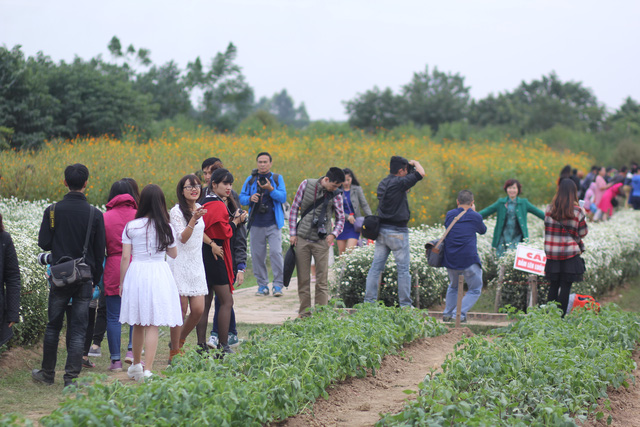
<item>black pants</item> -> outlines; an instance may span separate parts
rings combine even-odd
[[[93,344],[100,347],[105,335],[107,325],[106,314],[106,301],[105,296],[103,291],[100,296],[98,302],[97,315],[93,332]]]
[[[547,302],[555,301],[559,302],[562,310],[562,317],[564,317],[566,313],[572,284],[572,282],[560,281],[550,281],[550,286],[548,291],[548,295]]]
[[[97,308],[89,307],[88,316],[88,322],[85,337],[83,352],[83,356],[88,356],[88,352],[89,352],[94,334],[94,327],[96,323],[96,314]]]

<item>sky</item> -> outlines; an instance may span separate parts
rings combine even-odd
[[[304,102],[311,119],[343,120],[347,118],[343,102],[376,86],[397,91],[418,72],[434,68],[463,76],[474,99],[515,89],[523,80],[529,82],[555,71],[562,81],[582,82],[612,112],[629,96],[640,102],[640,1],[634,0],[553,0],[384,0],[244,0],[222,1],[111,0],[100,2],[84,0],[0,0],[0,44],[10,48],[19,44],[28,57],[41,51],[56,61],[71,61],[76,56],[86,59],[102,54],[104,59],[111,60],[106,45],[115,34],[125,47],[131,44],[149,49],[153,63],[161,65],[173,59],[182,68],[199,56],[205,65],[232,41],[238,49],[237,62],[258,98],[271,95],[286,88],[296,103]]]

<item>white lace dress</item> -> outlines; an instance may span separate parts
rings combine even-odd
[[[132,244],[132,259],[123,281],[123,289],[119,322],[131,325],[153,326],[182,326],[182,314],[179,295],[173,275],[165,259],[166,251],[158,251],[155,227],[152,224],[147,228],[148,218],[141,218],[128,222],[123,231],[122,238],[123,244]]]
[[[180,296],[192,296],[207,295],[208,291],[202,254],[202,248],[205,225],[203,219],[199,218],[190,237],[184,245],[180,240],[180,236],[187,226],[187,222],[184,217],[178,205],[171,208],[170,215],[171,225],[175,228],[178,254],[175,259],[167,259],[173,273]],[[196,207],[201,207],[197,203]]]

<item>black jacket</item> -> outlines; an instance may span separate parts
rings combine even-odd
[[[13,332],[8,327],[8,322],[19,322],[20,293],[21,287],[19,266],[16,251],[12,240],[8,232],[1,232],[0,235],[0,346],[11,338]]]
[[[38,237],[38,244],[43,250],[52,252],[52,262],[54,266],[64,255],[74,259],[82,257],[84,243],[89,220],[90,209],[95,209],[87,253],[85,261],[91,267],[93,274],[93,284],[98,284],[102,276],[106,242],[103,216],[101,212],[87,202],[86,197],[80,192],[70,191],[64,196],[63,200],[55,204],[54,215],[55,226],[53,231],[50,227],[50,206],[45,209]]]
[[[421,174],[415,171],[403,177],[396,176],[391,174],[384,178],[379,184],[377,190],[377,195],[379,202],[377,213],[380,219],[381,224],[386,224],[401,227],[406,227],[410,217],[410,213],[407,195],[407,191],[423,178]]]

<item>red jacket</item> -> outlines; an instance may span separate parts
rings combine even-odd
[[[137,205],[133,197],[128,194],[122,194],[115,197],[106,205],[107,211],[103,214],[105,227],[106,241],[106,250],[107,256],[104,269],[103,281],[106,296],[113,296],[119,294],[120,267],[122,250],[122,233],[126,224],[130,221],[134,219],[137,209]]]
[[[234,274],[233,262],[230,245],[230,240],[233,235],[233,229],[229,219],[229,213],[227,207],[223,201],[218,198],[212,201],[208,201],[202,206],[208,211],[203,217],[205,224],[205,233],[209,238],[214,239],[223,240],[224,261],[231,289],[233,291]]]

